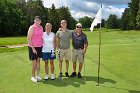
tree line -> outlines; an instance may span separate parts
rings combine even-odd
[[[124,12],[123,11],[121,19],[117,18],[117,16],[115,15],[110,15],[107,21],[106,22],[106,28],[112,29],[117,28],[124,30],[140,30],[140,0],[131,0],[130,4],[129,2],[128,4],[128,8],[126,8]]]
[[[121,20],[122,18],[121,22],[122,20],[122,25],[121,29],[126,30],[132,30],[132,29],[136,30],[140,30],[140,0],[130,0],[132,1],[128,4],[129,6],[129,7],[125,9],[124,14],[123,12],[122,16]]]
[[[12,36],[26,35],[28,30],[29,26],[33,24],[34,18],[36,16],[41,16],[42,23],[40,24],[44,27],[46,23],[46,22],[50,22],[53,26],[53,27],[52,31],[55,32],[59,29],[60,25],[60,21],[64,19],[67,20],[68,24],[68,28],[70,29],[74,29],[77,22],[72,16],[68,7],[61,6],[63,7],[61,7],[56,9],[55,5],[53,3],[51,8],[48,8],[44,7],[43,2],[42,0],[8,0],[0,0],[0,35],[1,37]]]
[[[105,28],[110,29],[114,29],[129,30],[140,30],[140,0],[131,0],[130,4],[129,2],[128,5],[128,9],[127,7],[123,13],[122,12],[122,17],[120,18],[116,17],[118,16],[114,14],[109,15],[109,18],[106,20],[102,19],[102,24],[101,26]],[[80,18],[79,21],[83,24],[85,28],[89,28],[90,26],[90,25],[94,19],[93,17],[93,19],[88,17],[82,17],[84,18]],[[98,25],[95,27],[97,28],[101,27]]]
[[[29,26],[33,24],[34,18],[36,15],[41,16],[42,22],[41,26],[42,25],[44,27],[46,23],[46,22],[50,22],[53,26],[53,27],[52,31],[56,33],[56,32],[60,26],[60,21],[64,19],[67,20],[69,29],[74,29],[77,22],[81,22],[82,23],[84,28],[90,28],[90,26],[94,18],[91,18],[87,16],[81,18],[80,17],[78,21],[73,18],[68,7],[63,6],[59,8],[56,8],[54,4],[52,4],[51,8],[48,8],[44,7],[43,2],[42,0],[0,0],[0,37],[13,36],[26,35],[28,30]],[[132,30],[140,30],[140,0],[131,0],[131,1],[128,5],[129,7],[125,9],[126,10],[122,13],[122,17],[120,18],[117,17],[117,15],[111,14],[107,20],[103,19],[102,20],[102,27],[109,29],[113,29]],[[98,28],[101,26],[97,25],[96,28]]]

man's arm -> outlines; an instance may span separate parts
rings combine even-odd
[[[56,36],[56,43],[57,41],[56,46],[57,50],[58,48],[58,43],[59,33],[58,30],[55,36]]]
[[[85,34],[84,41],[84,45],[83,54],[85,54],[88,46],[88,41],[86,36]]]

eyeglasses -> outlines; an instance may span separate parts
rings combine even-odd
[[[83,28],[80,26],[76,26],[76,28]]]

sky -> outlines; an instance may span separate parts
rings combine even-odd
[[[43,3],[45,7],[50,8],[53,3],[56,7],[57,8],[62,7],[60,6],[65,6],[69,7],[71,13],[74,18],[78,20],[78,19],[83,17],[86,16],[94,18],[99,9],[101,4],[101,0],[43,0]],[[103,10],[103,11],[102,15],[103,19],[107,19],[108,18],[110,14],[115,14],[119,17],[117,18],[121,18],[122,14],[122,11],[123,13],[126,7],[127,9],[128,5],[128,3],[132,0],[102,0]]]

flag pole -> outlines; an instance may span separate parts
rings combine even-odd
[[[100,61],[101,49],[101,27],[102,21],[100,24],[99,37],[99,48],[98,53],[99,51],[98,62],[98,76],[97,79],[98,77],[97,86],[100,86]],[[102,8],[102,1],[104,0],[101,0],[101,10]],[[101,14],[101,22],[102,20],[102,12]]]

